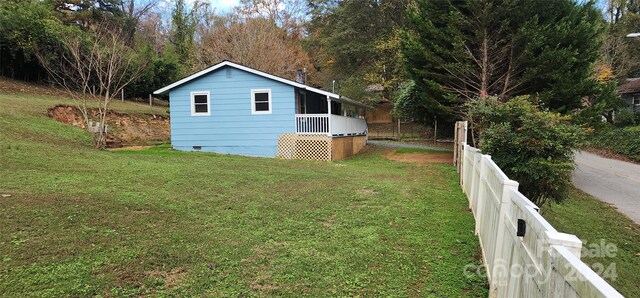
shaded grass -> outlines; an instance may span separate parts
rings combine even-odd
[[[349,160],[333,163],[283,160],[173,151],[166,145],[140,151],[102,151],[91,149],[89,138],[83,130],[58,123],[46,117],[46,109],[65,100],[55,98],[0,94],[0,192],[12,196],[0,199],[0,294],[11,296],[167,296],[407,296],[452,297],[487,296],[486,282],[480,277],[464,277],[463,271],[466,264],[479,262],[479,248],[467,202],[459,188],[453,166],[439,165],[421,167],[382,159],[380,149],[375,149]],[[157,112],[142,107],[125,105],[113,107],[130,112]]]
[[[549,205],[544,207],[542,211],[543,216],[559,231],[576,235],[584,242],[582,260],[589,265],[615,288],[627,297],[640,297],[640,247],[640,227],[609,205],[573,187],[570,191],[568,198],[559,204],[548,203]],[[591,244],[601,248],[603,243],[607,245],[613,244],[617,249],[613,255],[599,254],[590,255]],[[598,264],[603,264],[604,270]]]

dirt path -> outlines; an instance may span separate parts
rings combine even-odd
[[[369,140],[368,139],[367,143],[372,145],[384,147],[399,148],[410,148],[425,149],[441,151],[446,152],[452,152],[452,144],[444,144],[435,146],[406,143],[394,141]]]
[[[453,157],[453,152],[442,148],[414,144],[385,141],[373,141],[369,140],[366,144],[376,146],[387,148],[388,152],[383,155],[384,158],[400,162],[415,163],[419,165],[436,164],[448,164],[452,163]],[[433,150],[438,151],[437,153],[433,152],[417,152],[397,153],[396,148],[409,148]]]
[[[453,159],[453,153],[397,153],[393,151],[383,155],[386,159],[403,162],[415,163],[419,165],[436,164],[451,164]]]

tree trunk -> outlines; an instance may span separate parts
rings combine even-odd
[[[485,28],[483,32],[482,50],[481,73],[481,81],[479,93],[479,98],[484,98],[488,97],[489,66],[488,57],[489,56],[488,49],[488,42],[487,29]]]

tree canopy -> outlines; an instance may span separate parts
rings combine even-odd
[[[601,15],[591,2],[579,4],[569,0],[548,0],[542,5],[536,1],[510,0],[431,1],[417,0],[408,13],[409,26],[404,30],[401,48],[407,72],[425,97],[434,99],[435,104],[432,108],[436,114],[452,114],[464,102],[493,95],[503,101],[518,95],[531,94],[536,95],[545,107],[560,112],[567,112],[581,107],[582,98],[595,92],[598,83],[593,79],[593,65],[597,58],[600,45],[598,37],[604,26]]]
[[[610,1],[600,10],[591,2],[564,0],[547,0],[542,6],[538,1],[518,0],[461,0],[439,1],[415,0],[242,0],[237,7],[221,11],[206,1],[110,0],[0,1],[0,74],[31,81],[47,81],[47,75],[33,55],[33,48],[60,47],[54,26],[74,27],[84,32],[96,31],[97,25],[107,22],[124,30],[126,43],[148,61],[146,72],[124,89],[127,94],[143,97],[160,87],[221,60],[228,59],[281,76],[293,79],[297,70],[307,70],[308,84],[338,92],[354,99],[371,103],[396,101],[398,115],[429,122],[435,117],[442,119],[457,117],[464,102],[493,95],[503,102],[520,95],[530,95],[538,100],[543,108],[563,113],[571,113],[589,106],[598,107],[597,111],[580,115],[605,114],[615,109],[615,85],[628,77],[640,75],[640,62],[634,58],[640,54],[640,39],[624,38],[626,33],[640,31],[637,2],[629,0]]]
[[[326,88],[332,87],[333,81],[337,82],[338,90],[353,98],[369,98],[374,101],[382,97],[390,98],[404,80],[405,74],[403,69],[399,50],[400,42],[400,31],[405,25],[406,8],[413,0],[356,0],[350,1],[320,0],[311,1],[311,19],[308,26],[308,37],[306,44],[319,74],[312,81]],[[370,85],[378,85],[385,90],[381,95],[375,96],[365,91]]]

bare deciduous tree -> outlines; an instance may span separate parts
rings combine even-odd
[[[197,28],[198,41],[195,50],[196,68],[201,68],[218,62],[222,60],[229,60],[284,77],[291,78],[295,77],[296,71],[305,68],[309,70],[313,69],[311,62],[307,53],[300,44],[300,35],[290,32],[278,26],[272,19],[261,16],[256,16],[248,18],[234,14],[224,16],[210,15],[205,23]]]
[[[92,33],[86,34],[77,30],[67,30],[61,34],[60,39],[62,46],[59,52],[54,54],[41,50],[36,53],[37,58],[49,74],[52,81],[64,89],[76,103],[83,116],[85,127],[89,128],[92,121],[97,120],[97,131],[91,135],[95,148],[102,148],[106,143],[105,123],[111,100],[115,97],[130,83],[139,77],[146,66],[146,61],[137,61],[135,50],[125,45],[125,33],[122,28],[110,26],[106,23],[100,23]],[[95,116],[91,111],[94,106],[97,112]]]
[[[252,18],[261,17],[266,18],[274,22],[279,27],[292,34],[299,34],[304,26],[307,3],[302,0],[241,0],[241,5],[236,8],[237,15],[244,18]]]

